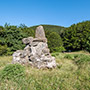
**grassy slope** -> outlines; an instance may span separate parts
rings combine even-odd
[[[65,27],[53,25],[41,25],[44,27],[45,31],[48,30],[59,33],[63,31],[65,28]],[[37,26],[40,26],[38,25],[36,26],[29,27],[32,29],[35,30]]]
[[[56,68],[52,70],[47,70],[49,69],[44,70],[40,70],[33,68],[27,66],[26,68],[25,66],[26,73],[26,77],[22,80],[17,82],[17,83],[13,81],[9,80],[1,81],[0,84],[0,90],[90,90],[90,60],[89,61],[90,57],[90,54],[89,54],[82,52],[77,52],[75,53],[63,53],[65,54],[61,53],[53,53],[52,55],[56,57],[56,60],[58,64],[57,68]],[[11,56],[6,56],[8,57],[0,57],[0,70],[2,70],[7,64],[11,62],[12,58]],[[84,63],[83,59],[87,60]],[[77,62],[80,61],[79,63]]]

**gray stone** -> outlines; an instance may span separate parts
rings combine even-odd
[[[46,38],[35,38],[34,37],[33,42],[45,42],[46,44],[47,40]]]
[[[18,63],[27,65],[27,64],[31,66],[36,67],[40,69],[41,68],[55,68],[56,66],[56,64],[55,57],[52,57],[50,53],[50,51],[47,44],[47,40],[45,36],[44,30],[42,26],[38,26],[40,27],[37,27],[36,31],[36,35],[34,36],[37,38],[35,38],[31,37],[25,38],[22,40],[25,45],[26,43],[26,48],[25,46],[24,50],[16,50],[18,51],[14,52],[13,57],[13,63]]]
[[[35,47],[36,46],[40,43],[38,42],[32,42],[31,46]]]
[[[15,53],[14,51],[13,58],[12,64],[13,62],[14,64],[16,63],[25,64],[23,63],[27,64],[28,60],[28,56],[27,53],[22,50],[17,50]]]
[[[31,44],[33,40],[33,37],[30,37],[22,39],[22,42],[25,44]]]
[[[35,37],[38,38],[45,38],[45,34],[43,26],[40,26],[36,28],[36,32]]]
[[[41,51],[44,53],[45,53],[45,55],[49,54],[50,52],[51,51],[47,48],[45,48]]]

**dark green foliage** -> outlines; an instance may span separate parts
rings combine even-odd
[[[66,28],[60,26],[50,25],[41,25],[44,27],[47,39],[48,39],[48,45],[52,53],[53,52],[61,52],[67,50],[65,51],[69,51],[72,52],[70,51],[86,50],[90,52],[90,21],[86,21],[84,22],[83,22],[71,25],[70,27]],[[11,25],[6,23],[4,27],[2,26],[0,26],[0,50],[1,54],[0,55],[11,55],[14,51],[19,50],[24,48],[26,46],[22,43],[22,39],[28,37],[32,36],[33,38],[35,35],[35,30],[37,26],[29,27],[28,28],[25,24],[21,24],[19,27],[15,26],[11,26]]]
[[[48,47],[49,47],[51,52],[61,52],[62,49],[62,52],[64,48],[63,47],[63,43],[61,38],[58,33],[54,32],[47,31],[46,34],[46,36],[48,40]]]
[[[18,64],[11,64],[9,65],[8,65],[2,70],[1,75],[1,79],[6,79],[11,80],[9,79],[13,80],[23,78],[25,76],[24,67]]]
[[[5,45],[1,46],[3,45],[0,45],[0,55],[4,55],[7,51],[7,46]]]
[[[27,36],[20,30],[15,26],[7,26],[9,27],[5,28],[4,32],[5,30],[5,32],[1,38],[2,38],[2,39],[1,43],[7,45],[8,49],[9,48],[7,52],[7,53],[12,52],[12,53],[17,50],[20,49],[21,49],[25,46],[23,45],[21,40],[23,40],[21,39]]]
[[[0,31],[4,29],[3,26],[0,26]]]
[[[74,51],[79,50],[83,50],[84,49],[89,51],[90,49],[89,50],[90,44],[90,21],[85,21],[87,22],[83,22],[76,24],[71,25],[68,29],[67,27],[67,29],[62,35],[63,40],[64,42],[64,46],[67,50],[68,51],[69,50]]]
[[[90,35],[88,33],[87,38],[87,39],[85,43],[85,50],[89,51],[90,53]]]
[[[24,48],[26,46],[22,43],[22,39],[26,37],[33,36],[34,38],[34,30],[30,29],[31,28],[23,27],[24,28],[15,26],[11,26],[7,24],[6,23],[5,27],[2,27],[0,31],[0,46],[3,46],[1,47],[0,48],[0,50],[4,50],[4,51],[3,52],[5,53],[0,54],[0,55],[4,54],[2,55],[11,55],[14,51],[19,50]],[[6,48],[3,47],[7,46],[7,49]],[[5,52],[5,50],[5,48],[6,50]]]
[[[31,36],[34,37],[35,35],[35,31],[33,29],[26,27],[28,28],[25,27],[20,29],[23,30],[21,31],[27,35],[27,36]]]
[[[30,27],[30,28],[23,24],[22,23],[19,27],[15,26],[11,26],[11,25],[6,23],[4,27],[1,26],[0,33],[0,45],[7,46],[7,47],[6,51],[7,50],[4,54],[3,52],[3,55],[9,55],[13,54],[14,51],[19,50],[24,48],[25,46],[22,42],[22,40],[23,38],[32,36],[33,38],[35,35],[35,28],[37,27]],[[65,28],[63,27],[56,26],[50,25],[43,25],[45,29],[47,40],[48,38],[49,49],[50,47],[51,52],[56,52],[60,51],[58,52],[64,51],[64,47],[62,46],[63,44],[61,39],[58,33],[59,33],[60,30]],[[57,33],[55,32],[59,32]]]

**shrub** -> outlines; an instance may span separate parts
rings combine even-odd
[[[1,75],[1,79],[9,79],[7,80],[12,79],[10,80],[14,79],[14,80],[19,78],[19,79],[24,77],[25,73],[24,71],[24,67],[18,64],[10,64],[8,65],[2,70]]]
[[[68,52],[68,50],[75,51],[82,50],[86,50],[90,52],[90,21],[85,21],[83,22],[82,22],[75,24],[72,25],[65,30],[62,36],[63,41],[64,45],[64,47],[65,47]]]
[[[63,43],[62,40],[58,33],[54,32],[47,31],[46,34],[46,36],[48,40],[48,47],[49,47],[51,52],[61,52],[62,50],[60,49],[65,47],[63,47]]]
[[[54,49],[58,52],[65,52],[67,50],[62,46],[58,47],[57,47]]]
[[[7,46],[5,45],[1,46],[0,44],[0,55],[4,55],[7,51]]]

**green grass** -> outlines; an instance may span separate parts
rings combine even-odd
[[[10,79],[6,78],[8,79],[2,79],[0,75],[0,90],[90,90],[90,54],[85,52],[86,53],[82,52],[75,52],[77,53],[73,52],[75,53],[52,53],[52,55],[56,57],[56,62],[58,63],[56,68],[54,69],[43,69],[45,70],[39,69],[41,70],[34,68],[33,68],[29,66],[23,66],[25,69],[25,74],[23,78],[18,78],[18,76],[15,80],[8,78]],[[1,76],[3,71],[8,65],[9,64],[10,64],[12,60],[12,57],[10,56],[5,56],[7,57],[3,56],[5,57],[0,57],[0,74]],[[10,76],[10,72],[9,74],[6,74]],[[12,68],[11,70],[13,70]]]

